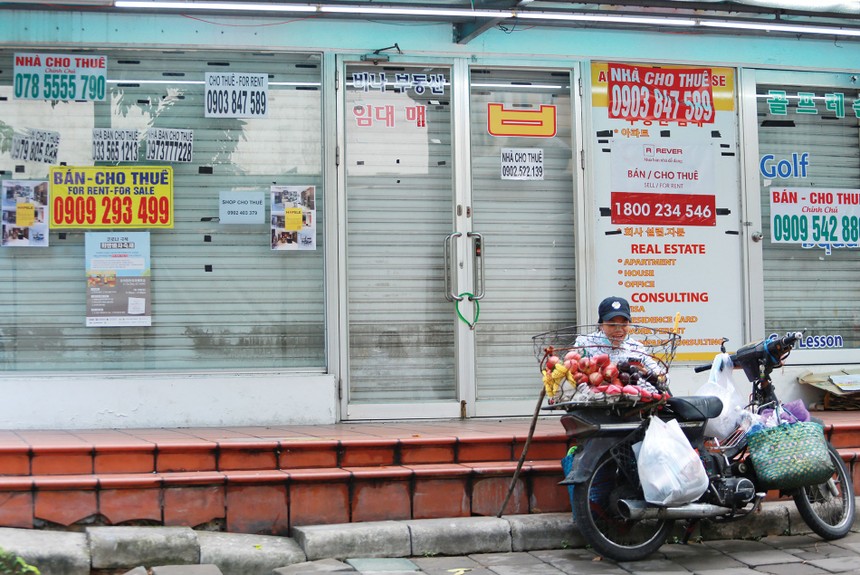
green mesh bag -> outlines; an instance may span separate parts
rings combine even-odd
[[[835,469],[830,457],[822,426],[813,422],[798,422],[789,424],[781,424],[774,427],[765,428],[748,435],[748,445],[754,469],[762,487],[770,489],[781,489],[785,490],[823,483],[831,477]]]

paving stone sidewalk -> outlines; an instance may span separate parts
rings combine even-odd
[[[284,575],[328,573],[460,575],[538,575],[568,574],[599,575],[698,573],[704,575],[812,575],[834,573],[860,573],[860,533],[852,532],[845,538],[829,543],[810,533],[791,502],[766,503],[761,511],[739,522],[719,525],[703,521],[691,544],[668,543],[647,560],[622,564],[597,556],[585,544],[568,513],[375,522],[295,527],[290,537],[197,531],[184,527],[88,527],[82,532],[0,528],[0,548],[16,553],[41,570],[42,575]]]

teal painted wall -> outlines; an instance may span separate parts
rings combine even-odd
[[[188,47],[282,50],[310,50],[365,53],[397,43],[407,57],[453,57],[500,58],[506,63],[600,59],[702,63],[811,70],[854,71],[860,69],[860,42],[829,39],[770,38],[764,33],[758,36],[734,36],[670,32],[662,33],[531,26],[518,25],[505,31],[495,28],[485,32],[465,45],[454,44],[452,26],[443,24],[370,22],[326,20],[286,15],[278,18],[252,18],[203,15],[175,15],[111,14],[93,11],[64,12],[10,10],[0,12],[0,45],[29,46],[51,45],[91,47],[98,45],[148,47]]]

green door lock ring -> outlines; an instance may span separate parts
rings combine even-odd
[[[473,330],[478,321],[480,313],[480,305],[478,300],[474,299],[474,294],[467,292],[462,292],[454,302],[458,317]],[[474,320],[470,322],[464,316],[461,312],[459,305],[464,298],[464,296],[468,297],[468,300],[474,304]]]

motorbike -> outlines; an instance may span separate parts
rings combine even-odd
[[[641,376],[665,387],[663,393],[650,393],[650,400],[622,395],[616,399],[607,394],[584,401],[576,395],[563,397],[541,409],[563,411],[560,419],[569,440],[575,447],[572,465],[561,484],[572,486],[571,503],[575,522],[585,540],[601,555],[617,561],[637,561],[647,557],[659,549],[674,531],[675,522],[684,521],[682,542],[687,543],[698,523],[704,519],[717,523],[740,520],[757,510],[769,491],[759,481],[749,453],[746,432],[741,426],[721,441],[705,435],[706,422],[722,413],[723,405],[719,396],[673,397],[665,380],[679,337],[674,333],[633,327],[632,332],[643,333],[661,351],[651,356],[660,361],[662,382],[646,371]],[[652,414],[665,421],[676,420],[701,460],[708,477],[708,487],[698,499],[682,505],[658,506],[646,502],[638,472],[635,450],[643,439]],[[855,510],[853,482],[837,450],[828,441],[827,448],[834,472],[824,483],[791,489],[779,489],[780,496],[791,497],[805,523],[826,541],[844,537],[853,525]],[[800,334],[789,334],[744,345],[729,356],[734,370],[741,369],[752,386],[746,410],[755,414],[779,404],[771,377],[772,371],[784,364]],[[535,349],[547,383],[547,362],[559,364],[564,351],[577,349],[571,336],[577,329],[565,333],[553,332],[534,337]],[[695,367],[696,373],[714,368],[715,364]],[[721,351],[725,353],[725,339]]]

